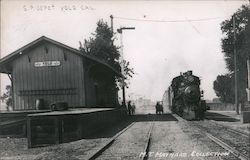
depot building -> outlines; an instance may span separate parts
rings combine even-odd
[[[12,84],[13,100],[13,110],[31,110],[36,109],[36,104],[38,100],[43,101],[45,108],[49,108],[51,103],[60,102],[67,102],[70,107],[113,107],[118,104],[117,97],[117,90],[111,82],[112,77],[115,75],[121,75],[113,67],[94,57],[82,53],[78,50],[46,37],[43,36],[17,50],[0,60],[0,73],[8,74]]]

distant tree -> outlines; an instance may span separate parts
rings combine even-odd
[[[94,37],[90,37],[87,41],[87,39],[84,40],[84,45],[82,46],[81,44],[80,49],[84,54],[86,54],[97,57],[98,58],[104,61],[117,69],[120,69],[119,63],[118,61],[120,56],[118,47],[114,45],[114,41],[113,34],[110,28],[107,23],[102,20],[99,20],[97,23],[97,27],[94,34],[93,32],[92,35]]]
[[[236,41],[235,41],[237,53],[237,64],[236,69],[237,67],[238,83],[238,94],[239,102],[243,103],[244,102],[246,101],[246,93],[245,89],[247,88],[247,60],[250,56],[250,20],[249,22],[250,16],[250,11],[249,6],[245,5],[244,5],[233,15],[235,18],[235,25]],[[222,51],[223,51],[227,67],[231,74],[235,72],[234,65],[234,37],[233,22],[233,18],[231,17],[230,19],[226,20],[221,23],[221,29],[224,35],[224,37],[222,40]],[[230,77],[233,78],[235,77]]]
[[[1,101],[5,103],[7,105],[7,109],[9,112],[10,107],[14,106],[13,105],[12,90],[12,89],[11,85],[7,85],[6,88],[6,92],[0,97]]]
[[[119,47],[115,46],[114,43],[114,36],[112,31],[108,24],[102,20],[97,21],[97,27],[94,34],[93,32],[91,35],[94,36],[84,40],[84,44],[82,45],[81,41],[80,44],[80,50],[83,54],[87,54],[95,57],[101,60],[102,60],[113,67],[118,71],[121,72],[121,66],[120,58]],[[126,79],[129,79],[134,73],[133,68],[130,68],[129,63],[130,62],[124,61],[124,75]],[[117,81],[121,82],[121,77],[115,76],[113,80],[115,80],[112,82],[116,83]],[[125,83],[126,86],[129,83]]]
[[[232,103],[234,102],[234,87],[233,82],[234,84],[232,77],[228,74],[226,75],[220,75],[216,77],[218,78],[214,81],[213,86],[214,89],[216,94],[220,99],[221,102]]]

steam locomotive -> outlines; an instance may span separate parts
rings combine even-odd
[[[200,99],[203,95],[203,91],[200,91],[200,81],[199,77],[192,75],[192,71],[188,71],[174,78],[173,78],[171,86],[167,90],[164,95],[163,101],[163,105],[168,107],[172,112],[177,114],[185,119],[190,120],[200,120],[204,119],[204,114],[206,110],[206,107],[205,100]]]

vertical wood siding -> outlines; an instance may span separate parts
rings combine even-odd
[[[94,79],[89,76],[89,72],[85,72],[85,78],[86,94],[86,103],[87,101],[86,105],[89,107],[95,107],[97,105],[96,102],[96,96],[94,83]]]
[[[35,103],[36,99],[44,99],[48,108],[51,103],[58,101],[66,101],[71,106],[85,106],[84,77],[84,71],[82,57],[71,52],[65,49],[50,43],[43,43],[33,48],[28,51],[24,51],[20,57],[14,61],[13,66],[13,80],[14,86],[13,88],[14,92],[15,110],[30,109],[35,109]],[[35,67],[34,64],[36,62],[42,62],[44,61],[60,61],[60,66],[46,67]],[[47,54],[45,47],[49,50]]]
[[[117,104],[117,91],[110,85],[112,85],[110,82],[112,78],[112,72],[104,68],[101,67],[103,66],[99,66],[94,69],[88,70],[86,73],[85,79],[86,87],[87,106],[92,107],[115,107]]]

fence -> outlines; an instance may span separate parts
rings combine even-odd
[[[210,110],[225,111],[235,111],[236,109],[235,110],[235,105],[230,103],[208,103],[205,105],[209,106]],[[248,103],[247,102],[244,106],[244,110],[246,111],[250,111],[250,104]],[[239,109],[241,112],[241,104],[239,104]]]
[[[235,108],[234,104],[228,103],[207,103],[207,106],[209,106],[210,110],[225,111],[223,110],[228,111],[234,111],[235,109]]]

